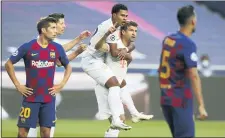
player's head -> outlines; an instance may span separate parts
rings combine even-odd
[[[130,42],[131,42],[135,41],[137,34],[137,30],[138,24],[136,22],[132,21],[130,21],[126,22],[122,27],[121,25],[121,35],[122,39],[124,39]]]
[[[56,24],[57,20],[56,22],[55,18],[49,17],[45,17],[47,18],[42,18],[37,24],[37,28],[39,35],[43,35],[46,38],[50,40],[54,39],[54,37],[55,39],[57,35]]]
[[[64,14],[60,13],[54,13],[52,14],[51,14],[47,17],[52,17],[56,19],[57,23],[57,35],[60,35],[64,33],[66,27],[65,22],[64,16],[65,18]]]
[[[190,5],[182,7],[178,10],[177,15],[177,19],[179,23],[180,26],[183,27],[190,29],[192,32],[193,33],[194,33],[196,29],[196,25],[197,21],[196,14],[194,10],[194,7]]]
[[[120,25],[123,25],[125,22],[126,24],[126,22],[128,15],[128,10],[127,6],[126,6],[122,4],[115,4],[112,8],[111,12],[112,16],[112,19]]]

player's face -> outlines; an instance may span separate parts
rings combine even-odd
[[[193,34],[196,30],[197,19],[196,15],[195,15],[192,20],[193,28],[192,27],[192,32]]]
[[[56,23],[49,23],[49,27],[43,30],[43,33],[46,38],[50,40],[54,40],[52,39],[56,38],[57,34]]]
[[[57,30],[57,35],[62,35],[64,32],[66,27],[64,18],[60,18],[62,19],[58,19],[60,20],[58,21],[56,26]]]
[[[113,15],[116,21],[120,26],[126,23],[128,15],[128,11],[126,10],[120,10],[118,13],[114,14]]]
[[[137,36],[137,27],[133,26],[129,26],[127,30],[122,32],[123,35],[126,39],[127,40],[131,42],[134,42]]]

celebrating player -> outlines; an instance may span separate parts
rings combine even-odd
[[[27,137],[27,134],[30,128],[35,128],[39,118],[40,129],[40,133],[41,137],[50,137],[50,131],[52,126],[55,126],[55,94],[61,91],[64,86],[68,80],[72,71],[72,67],[69,65],[69,61],[64,50],[61,45],[51,41],[57,36],[56,25],[56,21],[53,17],[48,17],[40,20],[37,25],[37,28],[39,35],[38,39],[34,39],[29,42],[25,43],[21,46],[11,56],[5,65],[6,70],[10,77],[16,88],[23,96],[22,107],[19,115],[18,124],[19,130],[18,137]],[[17,79],[15,73],[13,64],[17,63],[22,57],[25,65],[26,75],[26,85],[22,85]],[[64,77],[60,84],[53,85],[55,70],[56,60],[60,60],[65,69]]]
[[[197,62],[198,58],[196,53],[197,49],[196,45],[190,38],[191,34],[195,32],[196,22],[197,21],[195,12],[193,6],[184,6],[178,10],[177,17],[180,26],[180,30],[175,33],[165,37],[163,41],[163,45],[160,62],[159,72],[159,76],[161,92],[161,105],[164,116],[168,124],[171,131],[173,137],[194,137],[195,133],[193,115],[193,106],[192,89],[196,95],[199,106],[200,119],[206,119],[207,115],[205,108],[202,94],[201,83],[197,68]]]
[[[120,26],[127,22],[126,21],[128,14],[128,10],[126,6],[122,4],[117,4],[113,6],[112,11],[112,18],[109,19],[103,22],[97,27],[96,31],[92,37],[90,41],[90,45],[84,53],[83,55],[81,64],[84,71],[85,72],[90,76],[99,84],[108,88],[108,102],[112,116],[112,124],[111,122],[112,127],[115,127],[120,129],[124,129],[126,130],[131,129],[131,127],[123,123],[121,119],[120,118],[121,112],[124,112],[123,105],[120,98],[120,85],[117,79],[114,74],[111,70],[104,62],[105,57],[105,53],[109,46],[108,43],[117,43],[117,42],[119,38],[120,29],[119,25]],[[134,45],[131,45],[123,49],[121,49],[120,53],[125,53],[129,52],[134,49]]]

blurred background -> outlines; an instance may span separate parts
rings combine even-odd
[[[190,4],[194,6],[198,17],[198,21],[196,33],[192,37],[198,46],[199,66],[199,70],[202,80],[202,84],[206,107],[209,117],[207,121],[200,121],[196,120],[196,130],[197,136],[207,136],[212,137],[225,136],[225,62],[225,32],[224,28],[225,24],[225,2],[167,2],[163,1],[159,2],[147,1],[143,2],[113,1],[83,1],[68,1],[64,2],[56,1],[31,1],[15,2],[3,1],[1,6],[2,20],[1,25],[2,29],[1,48],[1,60],[3,65],[12,52],[13,52],[23,43],[37,37],[36,22],[42,17],[56,12],[64,14],[67,27],[65,33],[58,38],[61,44],[68,42],[80,34],[84,30],[94,31],[99,23],[110,18],[112,5],[119,2],[128,6],[129,10],[129,15],[128,19],[136,21],[139,25],[138,36],[136,43],[136,49],[133,53],[134,59],[129,68],[126,80],[127,84],[126,90],[131,93],[135,104],[138,110],[147,114],[155,114],[154,120],[137,124],[133,124],[129,121],[130,115],[126,110],[128,122],[134,128],[130,131],[122,132],[121,136],[151,137],[162,136],[166,137],[171,136],[160,109],[159,100],[160,93],[158,85],[157,71],[161,48],[161,42],[164,36],[170,33],[178,30],[178,24],[176,18],[176,11],[182,6]],[[94,92],[95,82],[88,76],[84,74],[80,66],[80,56],[76,60],[72,61],[73,72],[68,82],[62,91],[58,105],[57,115],[58,119],[57,123],[55,136],[76,137],[94,136],[103,137],[105,131],[109,125],[107,121],[100,121],[96,120],[95,116],[98,110],[96,99]],[[1,66],[2,73],[1,106],[2,132],[2,137],[11,137],[16,136],[17,130],[16,124],[21,102],[21,97],[16,91],[3,66]],[[16,75],[21,82],[25,83],[25,75],[23,62],[22,60],[15,65]],[[63,68],[57,68],[56,73],[55,82],[59,82],[63,75]],[[83,41],[87,44],[90,39]],[[194,115],[198,115],[197,109]]]

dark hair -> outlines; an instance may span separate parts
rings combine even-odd
[[[61,19],[65,17],[64,14],[60,13],[54,13],[47,16],[50,17],[55,18],[57,22]]]
[[[182,26],[186,25],[188,20],[191,16],[195,15],[194,11],[194,7],[191,5],[189,5],[187,6],[182,7],[178,10],[177,15],[177,19],[180,25],[181,26]]]
[[[121,31],[124,31],[122,30],[126,31],[128,28],[129,27],[131,26],[138,27],[138,24],[136,22],[132,21],[129,21],[127,22],[123,25],[121,27]]]
[[[39,34],[43,33],[42,32],[41,29],[43,28],[47,28],[51,25],[48,23],[56,23],[57,22],[55,18],[49,17],[44,17],[46,18],[41,18],[39,22],[37,24],[37,29]]]
[[[128,10],[127,6],[126,6],[123,4],[116,4],[112,7],[111,14],[116,13],[117,13],[121,10],[126,10],[127,11]]]

